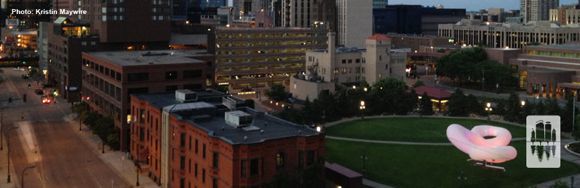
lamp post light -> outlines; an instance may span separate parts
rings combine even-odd
[[[466,177],[464,173],[462,170],[457,178],[459,182],[462,187],[466,184],[465,183],[467,180],[468,179],[467,176]]]
[[[485,108],[486,113],[487,111],[488,116],[488,120],[490,120],[490,117],[491,113],[493,110],[492,106],[490,102],[487,102]]]
[[[526,101],[522,100],[521,102],[521,106],[524,107],[526,105]]]
[[[364,112],[366,109],[366,105],[364,100],[362,100],[361,99],[359,108],[361,112],[361,119],[364,119]]]
[[[21,183],[21,184],[20,188],[24,188],[24,175],[27,170],[32,169],[37,167],[35,166],[29,166],[25,168],[21,171],[20,177]]]
[[[362,169],[363,177],[366,173],[366,161],[368,160],[368,156],[365,154],[364,154],[360,156],[362,164]]]

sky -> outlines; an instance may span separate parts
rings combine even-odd
[[[519,9],[520,0],[389,0],[389,5],[400,4],[419,4],[427,6],[433,6],[441,4],[446,8],[465,8],[469,11],[484,9],[489,8],[504,8],[508,10]],[[574,4],[578,3],[578,0],[560,0],[560,4]]]

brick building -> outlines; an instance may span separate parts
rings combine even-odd
[[[128,145],[128,137],[129,133],[127,125],[127,120],[130,113],[129,103],[130,101],[129,95],[140,93],[155,93],[173,91],[180,89],[200,89],[205,88],[209,73],[208,68],[211,63],[211,56],[203,51],[183,51],[164,50],[160,51],[129,51],[107,52],[98,52],[82,53],[82,60],[83,64],[82,71],[82,81],[83,81],[81,94],[91,98],[87,102],[92,110],[96,111],[106,116],[110,116],[115,122],[116,127],[120,128],[121,132],[121,150],[126,150]]]
[[[250,187],[263,185],[274,180],[277,174],[287,173],[291,174],[320,162],[324,152],[323,135],[306,126],[291,123],[262,112],[258,112],[246,106],[244,101],[212,91],[205,91],[195,92],[182,90],[172,94],[154,94],[132,95],[131,100],[133,121],[131,126],[132,142],[131,157],[140,164],[142,172],[147,174],[163,187]]]

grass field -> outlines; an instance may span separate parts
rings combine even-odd
[[[363,154],[368,156],[365,176],[372,180],[397,187],[527,187],[568,175],[580,173],[580,167],[571,163],[563,161],[560,169],[527,169],[525,162],[525,142],[521,141],[511,143],[518,151],[518,157],[514,160],[499,165],[508,169],[505,173],[477,167],[466,161],[469,157],[452,146],[415,146],[375,144],[363,143],[326,139],[326,153],[327,161],[339,163],[361,173],[363,164],[361,158]],[[445,133],[446,128],[451,122],[463,124],[468,127],[486,122],[478,120],[466,120],[432,119],[389,118],[385,119],[367,120],[348,123],[327,129],[327,135],[384,140],[425,141],[446,142]],[[515,137],[525,137],[524,128],[507,125],[500,125],[493,123],[492,125],[507,127]],[[467,180],[458,180],[461,173]]]
[[[446,129],[450,124],[455,123],[461,124],[467,128],[482,124],[498,126],[507,128],[511,133],[513,138],[521,137],[525,137],[525,129],[520,127],[483,120],[463,119],[424,118],[386,118],[384,119],[366,119],[352,122],[348,122],[330,127],[326,131],[328,135],[352,138],[358,138],[376,140],[403,141],[424,142],[448,142],[446,135]]]

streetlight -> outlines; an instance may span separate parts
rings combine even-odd
[[[10,167],[10,151],[11,153],[10,144],[9,135],[5,133],[7,133],[12,130],[19,128],[17,127],[11,127],[7,129],[4,132],[6,138],[7,144],[7,167],[8,171],[7,178],[7,183],[9,183],[11,182]]]
[[[366,171],[366,161],[368,160],[368,156],[365,154],[364,154],[360,156],[362,164],[362,169],[363,177]]]
[[[466,177],[464,173],[462,170],[457,178],[460,183],[462,186],[463,188],[463,186],[467,180],[468,179],[467,176]]]
[[[364,100],[362,100],[361,99],[359,108],[361,112],[361,119],[364,119],[364,112],[366,108],[366,105]]]
[[[521,106],[524,107],[526,105],[526,101],[522,100],[521,102]]]
[[[493,111],[493,108],[491,107],[491,103],[489,102],[486,103],[485,111],[487,112],[488,116],[488,120],[490,120],[490,116],[492,111]]]
[[[34,166],[29,166],[25,168],[22,170],[20,176],[21,174],[20,178],[21,176],[21,186],[19,187],[24,188],[24,175],[27,170],[35,168],[37,166],[32,165]]]

